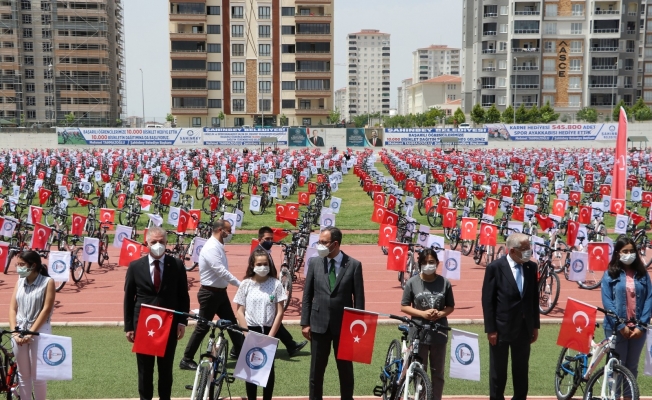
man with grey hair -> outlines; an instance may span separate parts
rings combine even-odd
[[[504,390],[506,385],[509,354],[511,350],[512,376],[514,388],[513,400],[526,400],[528,392],[528,375],[530,347],[537,339],[540,325],[537,280],[537,264],[531,261],[532,251],[528,235],[520,233],[514,233],[507,238],[506,246],[509,254],[487,265],[482,290],[482,303],[485,329],[490,345],[490,400],[504,400]]]

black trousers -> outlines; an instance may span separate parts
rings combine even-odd
[[[512,375],[514,390],[513,400],[526,400],[528,392],[528,380],[530,349],[531,336],[529,334],[524,322],[516,339],[510,342],[500,341],[500,333],[498,336],[498,343],[494,346],[490,346],[490,400],[504,400],[504,392],[506,384],[509,355],[511,351]]]
[[[200,287],[197,296],[200,307],[199,312],[199,316],[211,321],[216,315],[221,319],[225,319],[237,324],[237,321],[227,294],[226,290],[214,292]],[[193,333],[190,338],[184,353],[184,358],[189,359],[193,359],[202,342],[209,330],[209,326],[198,322]],[[243,341],[243,336],[237,332],[235,333],[229,330],[228,333],[232,342],[234,350],[239,354]]]
[[[154,387],[153,382],[155,361],[158,366],[158,395],[161,400],[170,400],[173,380],[173,366],[177,341],[176,332],[177,334],[177,327],[174,323],[169,336],[164,358],[140,354],[136,354],[138,371],[138,389],[141,400],[152,400]]]
[[[275,371],[274,364],[273,362],[267,384],[263,389],[263,400],[272,400],[273,393],[275,381]],[[245,383],[247,396],[248,400],[257,400],[257,394],[258,386],[252,383],[247,382]],[[248,326],[249,330],[264,334],[268,334],[272,327]]]
[[[311,358],[309,396],[310,400],[322,400],[323,394],[323,387],[324,377],[330,353],[331,344],[336,356],[338,350],[340,337],[332,334],[328,331],[322,334],[311,332]],[[336,360],[339,377],[341,398],[343,400],[353,400],[354,381],[353,363],[349,361]]]

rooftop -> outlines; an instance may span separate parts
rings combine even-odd
[[[429,45],[431,46],[420,48],[416,49],[418,50],[461,50],[458,48],[450,48],[446,45]]]
[[[444,74],[418,83],[461,83],[462,80],[460,76],[454,75],[448,75]]]
[[[372,29],[363,29],[359,32],[349,33],[349,35],[373,34],[380,35],[389,35],[391,34],[385,33],[383,33],[378,30]]]

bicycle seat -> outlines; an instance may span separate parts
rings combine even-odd
[[[409,331],[409,326],[407,325],[400,325],[399,324],[398,329],[402,332],[408,333]]]

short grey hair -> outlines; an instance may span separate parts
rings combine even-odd
[[[513,249],[519,247],[524,243],[529,241],[529,236],[525,234],[521,233],[511,233],[506,240],[506,245],[507,249]]]
[[[148,236],[157,235],[157,236],[160,235],[164,237],[167,244],[167,232],[164,228],[157,226],[153,226],[148,229]]]

